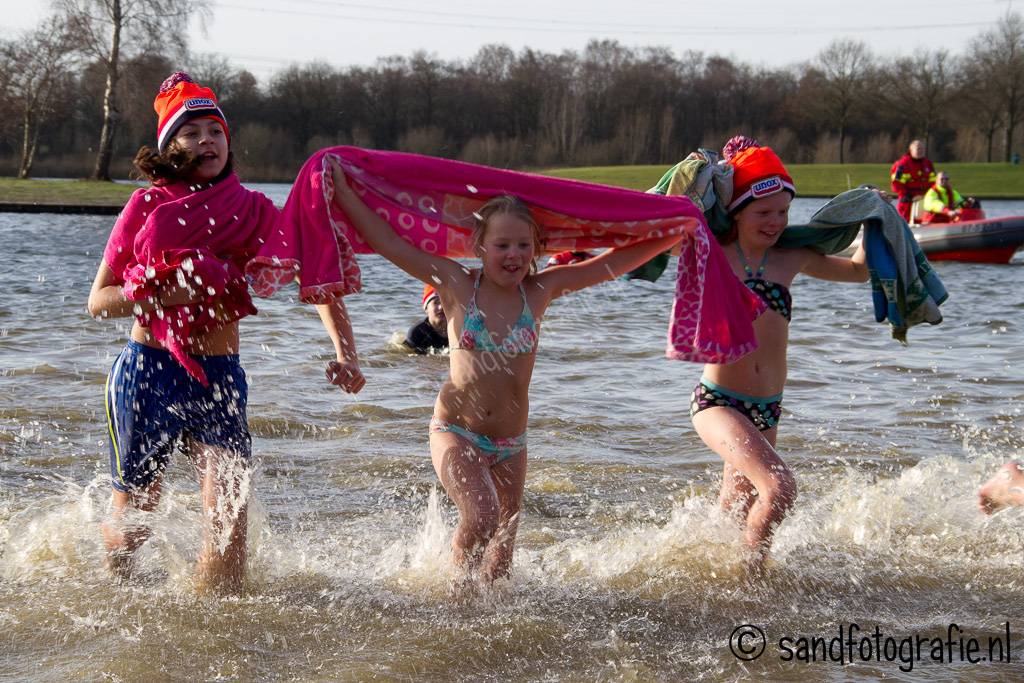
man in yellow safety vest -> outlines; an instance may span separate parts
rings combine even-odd
[[[925,213],[922,217],[922,223],[944,223],[956,220],[960,214],[965,202],[964,198],[951,186],[949,174],[941,170],[937,175],[935,184],[928,189],[924,196],[922,203],[922,208]]]

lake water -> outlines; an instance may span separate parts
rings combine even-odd
[[[941,326],[913,328],[903,348],[873,319],[868,287],[797,279],[790,365],[779,450],[796,473],[801,497],[779,530],[765,582],[747,586],[736,563],[740,532],[715,506],[722,464],[695,436],[686,411],[700,366],[666,360],[662,355],[673,282],[613,282],[558,300],[547,313],[532,390],[530,469],[512,586],[455,604],[447,596],[447,558],[455,511],[439,491],[427,452],[426,426],[448,359],[408,356],[393,341],[419,318],[420,285],[376,257],[363,258],[365,292],[348,299],[368,385],[358,397],[344,396],[321,380],[330,347],[313,308],[297,303],[295,290],[259,305],[262,315],[243,321],[243,359],[251,384],[249,412],[259,466],[250,525],[250,587],[238,597],[197,596],[188,586],[200,536],[197,485],[181,457],[174,460],[136,580],[118,587],[102,568],[99,529],[109,496],[103,391],[104,379],[128,332],[128,321],[92,321],[84,305],[112,221],[104,217],[0,214],[0,525],[0,681],[113,680],[725,680],[764,677],[774,680],[1019,680],[1024,678],[1024,512],[1012,509],[987,518],[976,509],[976,488],[1006,459],[1024,457],[1024,267],[1020,256],[1009,266],[936,263],[950,294]],[[883,638],[945,637],[952,623],[983,644],[1012,630],[1012,663],[891,662],[784,662],[780,638],[831,637],[851,621]],[[768,646],[757,661],[737,661],[729,637],[742,624],[760,626]],[[988,202],[989,215],[1024,213],[1021,202]],[[803,221],[822,201],[798,200],[792,218]],[[281,203],[287,186],[259,186]]]

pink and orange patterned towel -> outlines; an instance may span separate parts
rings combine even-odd
[[[453,257],[472,256],[473,215],[490,197],[512,193],[528,204],[541,227],[547,250],[556,251],[614,247],[668,234],[681,234],[683,242],[668,341],[668,357],[699,362],[730,362],[756,347],[751,321],[764,309],[760,301],[733,275],[717,242],[711,238],[702,214],[687,198],[664,196],[405,153],[368,150],[354,147],[335,147],[317,151],[301,169],[277,225],[246,271],[255,293],[266,297],[298,275],[302,300],[319,304],[361,288],[355,254],[371,251],[333,201],[333,188],[327,155],[336,156],[354,190],[403,237],[426,252]]]

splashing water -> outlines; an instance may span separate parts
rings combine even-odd
[[[558,300],[546,314],[531,392],[530,468],[511,581],[453,597],[450,540],[458,514],[438,486],[428,454],[426,426],[448,363],[445,355],[411,357],[400,348],[401,333],[422,316],[419,284],[371,256],[364,261],[366,293],[348,300],[368,386],[353,398],[322,382],[323,363],[335,356],[314,312],[291,294],[260,304],[261,315],[241,324],[255,465],[223,474],[239,486],[218,513],[230,521],[243,500],[248,504],[248,584],[239,596],[197,595],[193,578],[204,522],[197,481],[187,458],[173,455],[158,509],[124,521],[151,529],[131,580],[119,585],[105,572],[100,530],[110,502],[103,383],[130,327],[127,319],[93,321],[83,308],[109,226],[109,219],[51,215],[52,229],[0,214],[0,236],[10,248],[0,304],[0,368],[0,619],[11,655],[0,662],[0,678],[23,681],[63,678],[256,680],[261,679],[564,679],[577,680],[868,679],[902,677],[896,662],[788,664],[770,649],[756,662],[740,662],[729,650],[729,635],[741,624],[758,624],[770,637],[830,634],[842,622],[895,634],[943,634],[952,621],[977,636],[1024,629],[1024,512],[1012,508],[988,517],[977,512],[977,488],[1006,460],[1024,458],[1024,371],[1018,363],[1024,295],[1004,286],[1021,268],[936,264],[952,294],[942,326],[911,331],[911,347],[899,347],[873,321],[864,288],[797,280],[791,363],[779,448],[798,478],[799,501],[778,531],[766,575],[751,584],[742,569],[740,525],[716,505],[722,464],[697,439],[687,421],[688,395],[701,369],[661,358],[672,282],[609,284]],[[1021,662],[997,665],[929,664],[913,671],[934,679],[1009,680],[1024,676]],[[48,264],[63,275],[40,284],[34,275]]]

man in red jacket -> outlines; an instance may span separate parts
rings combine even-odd
[[[936,180],[936,175],[931,161],[925,156],[926,150],[925,144],[920,140],[915,139],[909,144],[908,152],[895,162],[891,169],[892,191],[898,195],[897,208],[901,216],[909,223],[911,219],[913,202],[916,197],[923,196]]]

